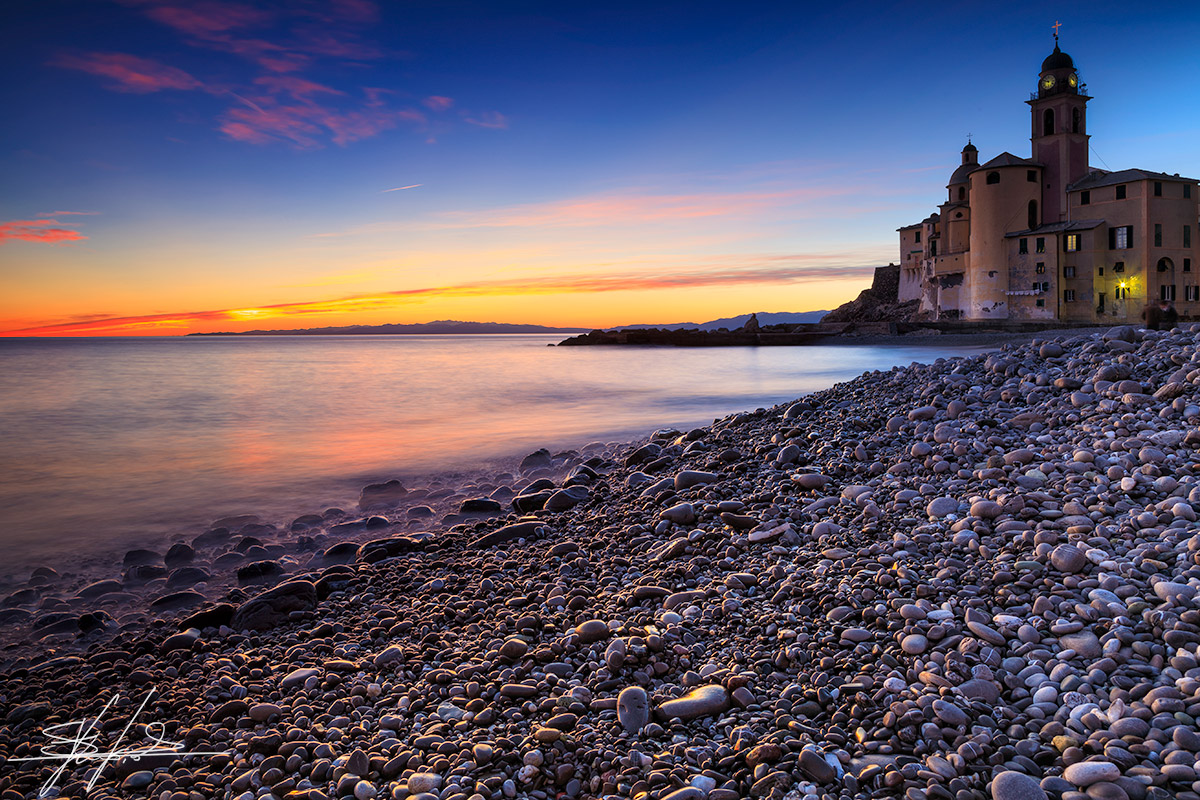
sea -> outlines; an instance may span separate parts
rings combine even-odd
[[[336,506],[351,508],[364,484],[393,478],[422,486],[486,469],[500,469],[542,446],[556,452],[596,442],[632,441],[662,427],[686,430],[739,411],[773,406],[870,371],[984,351],[983,347],[950,347],[921,339],[910,345],[695,348],[653,347],[550,347],[563,336],[503,335],[280,336],[0,339],[0,547],[0,582],[22,581],[36,565],[104,561],[132,547],[154,547],[203,530],[216,518],[250,513],[277,522]]]

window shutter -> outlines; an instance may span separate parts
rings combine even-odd
[[[1116,247],[1116,228],[1109,228],[1108,233],[1109,237],[1109,241],[1108,248],[1113,251]]]

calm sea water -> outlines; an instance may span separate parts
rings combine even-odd
[[[0,543],[7,553],[0,577],[66,554],[79,557],[151,545],[229,514],[252,513],[283,518],[353,502],[362,484],[394,477],[413,479],[445,470],[471,469],[544,446],[554,450],[596,441],[631,439],[663,426],[695,426],[736,411],[773,405],[872,370],[979,350],[930,346],[676,349],[662,348],[546,347],[561,336],[466,336],[0,339]]]

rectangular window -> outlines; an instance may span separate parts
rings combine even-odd
[[[921,232],[919,231],[915,231],[914,234],[914,242],[919,244],[921,241]]]
[[[1125,269],[1124,261],[1119,261],[1114,263],[1114,272],[1119,273],[1123,273]]]
[[[1133,226],[1121,226],[1109,229],[1109,250],[1130,249],[1133,245]]]
[[[1028,238],[1019,238],[1019,254],[1028,254]]]
[[[1064,277],[1068,278],[1072,278],[1076,277],[1076,266],[1065,266],[1063,270]]]
[[[1165,285],[1160,286],[1160,299],[1170,301],[1174,301],[1176,298],[1175,285]]]
[[[1182,270],[1184,272],[1191,272],[1191,259],[1186,257],[1183,261],[1183,265]]]
[[[1076,299],[1076,291],[1072,289],[1064,290],[1064,302],[1074,302]]]
[[[1163,236],[1162,235],[1162,224],[1159,223],[1155,223],[1154,228],[1154,247],[1162,247]]]
[[[1035,269],[1036,273],[1040,274],[1044,274],[1046,270],[1045,262],[1037,262]]]
[[[1117,185],[1115,191],[1115,199],[1119,200],[1126,199],[1127,194],[1125,185]]]
[[[1105,268],[1101,265],[1098,269],[1098,275],[1102,277],[1105,273]]]
[[[1114,294],[1115,299],[1119,300],[1123,299],[1127,299],[1129,295],[1130,289],[1126,287],[1117,287]]]
[[[1191,229],[1190,225],[1183,225],[1183,248],[1191,248]]]
[[[1155,197],[1162,197],[1162,190],[1163,184],[1159,180],[1154,183],[1153,193]]]
[[[1100,292],[1098,295],[1098,302],[1097,311],[1101,313],[1105,310],[1106,300],[1106,293]]]
[[[1081,196],[1080,205],[1090,205],[1090,191],[1082,191]]]
[[[1036,170],[1027,170],[1027,181],[1037,183],[1037,174]]]
[[[1200,286],[1188,285],[1185,288],[1185,300],[1189,302],[1200,300]]]
[[[1049,291],[1050,287],[1050,283],[1048,281],[1046,282],[1042,282],[1040,289],[1044,292]]]
[[[1077,252],[1080,248],[1081,238],[1081,234],[1067,234],[1065,241],[1065,250],[1068,252]]]
[[[1036,253],[1045,253],[1045,237],[1038,237],[1036,240]]]
[[[1036,301],[1036,306],[1040,308],[1045,307],[1045,300],[1042,298],[1038,298]]]
[[[1186,200],[1191,198],[1191,184],[1185,184],[1183,188],[1183,196]]]

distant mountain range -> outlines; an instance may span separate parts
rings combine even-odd
[[[462,334],[585,333],[589,328],[571,327],[552,327],[528,324],[440,320],[426,323],[369,325],[277,330],[258,330],[235,332],[193,333],[188,336],[289,335],[365,335]],[[741,327],[751,315],[745,314],[702,323],[640,324],[617,326],[611,329],[629,329],[648,328],[717,330],[721,328],[735,329]],[[758,313],[759,325],[792,324],[818,322],[828,311]]]
[[[392,324],[277,330],[256,330],[240,332],[194,333],[188,336],[282,335],[354,335],[377,334],[406,335],[419,334],[475,334],[570,333],[587,332],[587,328],[550,327],[530,324],[516,324],[446,320],[412,324]]]
[[[750,318],[750,313],[728,318],[723,318],[702,323],[687,322],[668,324],[641,324],[614,326],[612,330],[622,330],[651,328],[670,329],[698,329],[706,331],[713,331],[723,328],[733,330],[741,327]],[[829,312],[825,310],[803,312],[761,312],[757,314],[760,326],[784,324],[817,323]]]

